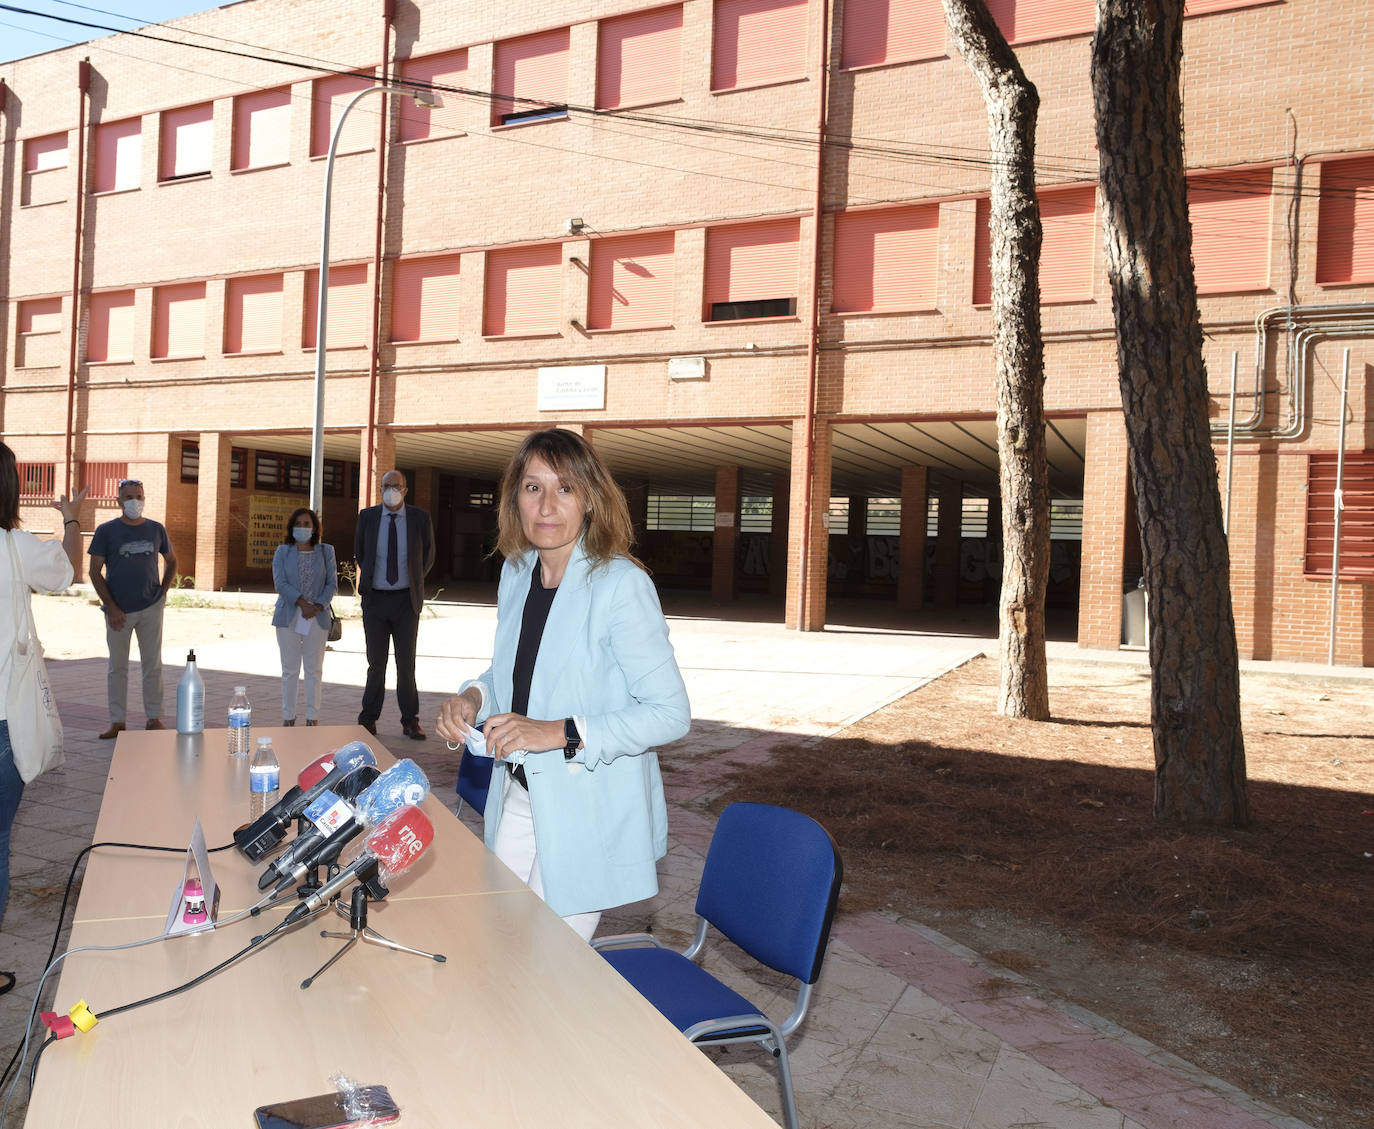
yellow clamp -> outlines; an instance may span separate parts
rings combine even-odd
[[[70,1009],[69,1015],[75,1026],[83,1033],[89,1032],[98,1022],[96,1015],[91,1011],[83,999]]]

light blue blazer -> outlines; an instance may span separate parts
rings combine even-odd
[[[296,600],[303,595],[313,603],[324,605],[325,611],[318,616],[321,626],[327,630],[330,625],[329,605],[337,592],[337,568],[335,551],[331,545],[321,542],[316,549],[322,553],[322,566],[316,573],[316,591],[302,593],[299,587],[299,549],[294,543],[279,545],[274,553],[273,566],[273,582],[278,595],[272,619],[273,627],[291,627],[297,611]]]
[[[585,716],[584,745],[569,762],[561,749],[529,753],[525,761],[539,863],[547,902],[561,916],[597,911],[652,897],[657,891],[656,861],[666,853],[667,815],[657,755],[652,747],[686,736],[690,723],[689,703],[656,592],[648,574],[625,558],[594,568],[578,543],[553,600],[532,675],[527,716],[540,721]],[[533,549],[520,560],[505,562],[498,590],[498,617],[492,666],[475,682],[481,685],[484,700],[479,722],[511,708],[515,656],[536,553]],[[485,809],[485,841],[492,847],[501,821],[504,789],[493,785]]]

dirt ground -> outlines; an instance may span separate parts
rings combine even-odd
[[[1185,832],[1154,823],[1148,671],[1104,665],[1050,663],[1052,722],[1035,724],[996,716],[997,662],[980,658],[830,738],[779,748],[768,771],[741,773],[717,803],[751,798],[786,804],[815,815],[837,838],[847,868],[840,912],[885,909],[921,920],[981,953],[1314,1125],[1374,1127],[1374,979],[1370,973],[1374,926],[1369,899],[1374,847],[1374,723],[1369,684],[1244,674],[1242,688],[1251,824],[1245,831]]]

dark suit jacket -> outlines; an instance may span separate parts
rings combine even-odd
[[[435,550],[431,520],[426,510],[406,504],[405,511],[409,588],[412,604],[417,615],[422,611],[424,596],[424,578],[434,565]],[[358,589],[360,594],[373,591],[372,580],[375,573],[378,537],[384,506],[376,505],[361,511],[355,531],[354,555],[358,566]]]

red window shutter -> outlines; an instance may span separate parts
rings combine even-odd
[[[61,364],[62,297],[20,301],[18,305],[18,319],[15,363],[17,367],[40,367],[55,366]]]
[[[283,278],[281,273],[243,278],[229,279],[226,286],[226,302],[224,340],[224,351],[228,354],[280,351],[282,346]]]
[[[935,305],[938,249],[938,204],[843,212],[835,214],[832,309],[835,313],[902,311],[930,309]]]
[[[973,272],[972,303],[976,306],[986,306],[991,304],[992,296],[990,220],[990,197],[981,197],[976,200],[975,217],[975,238]]]
[[[200,357],[204,355],[205,305],[205,283],[197,282],[156,288],[154,292],[154,328],[152,356],[159,358],[181,358]]]
[[[1233,9],[1273,4],[1275,0],[1185,0],[1184,14],[1185,18]]]
[[[290,157],[291,92],[289,87],[241,95],[234,99],[231,168],[236,170],[286,164]]]
[[[159,178],[163,181],[209,173],[211,169],[213,133],[213,102],[163,112],[161,116],[159,167]]]
[[[806,72],[807,24],[808,0],[715,0],[711,90],[722,90],[761,85],[803,77]]]
[[[396,98],[399,108],[399,135],[402,142],[422,140],[432,137],[457,135],[462,132],[459,121],[460,96],[448,91],[435,91],[441,105],[433,109],[416,105],[414,99],[403,95]],[[407,80],[417,83],[422,89],[430,85],[462,87],[467,85],[468,54],[466,48],[404,61],[400,65],[400,81],[404,84]]]
[[[1039,197],[1043,233],[1039,281],[1041,303],[1086,301],[1092,298],[1096,227],[1095,187],[1087,186],[1043,193]]]
[[[399,260],[394,263],[392,304],[391,341],[452,341],[458,338],[458,317],[460,254],[453,254]]]
[[[1340,578],[1350,580],[1374,581],[1374,452],[1346,452],[1344,463],[1342,490],[1344,507],[1341,512]],[[1330,576],[1334,548],[1335,490],[1338,458],[1336,453],[1309,454],[1305,573]]]
[[[543,335],[559,333],[561,325],[561,275],[562,249],[560,244],[546,244],[491,251],[487,253],[484,310],[484,334],[488,336],[511,335]]]
[[[797,298],[798,288],[800,218],[790,218],[707,229],[704,316],[708,321],[713,304]]]
[[[122,291],[97,293],[90,296],[86,359],[91,362],[133,360],[135,293],[131,290]]]
[[[682,9],[681,4],[601,21],[598,28],[598,66],[596,106],[603,109],[640,105],[675,99],[681,95]]]
[[[25,140],[24,147],[25,173],[41,172],[67,167],[68,136],[66,132]]]
[[[940,0],[846,0],[843,11],[842,67],[857,67],[940,57],[945,54],[945,18]]]
[[[1190,177],[1188,181],[1188,206],[1192,232],[1192,254],[1198,293],[1209,294],[1265,289],[1268,285],[1269,269],[1271,192],[1272,174],[1267,168]]]
[[[1374,281],[1374,157],[1325,161],[1321,166],[1316,281],[1320,284],[1336,284]]]
[[[670,326],[672,322],[674,277],[674,232],[667,231],[596,240],[591,249],[588,327],[592,329],[627,329]]]
[[[371,324],[371,293],[368,282],[368,266],[364,263],[329,268],[326,316],[326,350],[366,346]],[[303,347],[309,350],[316,348],[319,272],[318,268],[307,271],[305,281],[306,287],[304,308]]]
[[[95,150],[93,178],[93,191],[97,193],[135,189],[139,187],[141,167],[141,118],[133,118],[97,126],[95,133]]]
[[[491,124],[500,124],[503,115],[539,109],[542,103],[558,107],[567,103],[570,31],[566,27],[495,43],[494,83],[497,96],[493,99]]]
[[[1096,0],[988,0],[987,7],[1010,44],[1015,44],[1092,33],[1095,26]]]
[[[337,75],[317,79],[313,82],[310,154],[315,157],[327,156],[337,121],[353,96],[374,84],[373,76],[366,75]],[[336,155],[370,150],[378,130],[377,115],[387,111],[386,95],[374,95],[375,103],[369,106],[360,105],[349,114],[336,150]]]

